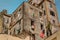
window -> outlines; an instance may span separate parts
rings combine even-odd
[[[44,15],[46,15],[45,10],[44,11]]]
[[[18,35],[20,32],[20,28],[18,31]]]
[[[39,12],[39,16],[42,16],[42,14],[43,13]]]
[[[40,7],[40,3],[36,5],[38,5],[38,7]]]
[[[46,30],[47,34],[47,38],[48,37],[52,35],[52,32],[50,28],[47,28],[47,32]]]
[[[43,30],[44,35],[45,34],[45,30]]]
[[[50,8],[52,8],[52,4],[50,2]]]
[[[31,25],[34,25],[34,21],[31,21]]]
[[[31,20],[31,28],[34,32],[34,27],[35,29],[34,25],[34,21]]]
[[[8,23],[9,21],[9,19],[4,18],[5,23]]]
[[[18,10],[21,11],[21,8]]]
[[[53,11],[50,11],[50,13],[52,16],[56,16],[55,15]]]
[[[32,5],[35,6],[35,3]]]
[[[41,24],[41,31],[43,28],[43,24]]]
[[[18,17],[17,16],[17,14],[14,14],[14,18]]]
[[[55,23],[55,20],[53,20],[53,23]]]
[[[41,8],[43,8],[43,5],[41,5]]]

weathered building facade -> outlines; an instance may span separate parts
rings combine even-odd
[[[14,36],[22,37],[22,35],[26,36],[27,34],[30,37],[29,40],[48,40],[49,39],[49,40],[57,40],[57,32],[59,30],[59,25],[58,24],[59,24],[58,15],[56,10],[55,1],[54,0],[28,0],[28,2],[23,2],[23,4],[18,7],[13,13],[12,15],[7,15],[7,12],[6,13],[3,13],[3,25],[5,25],[3,26],[3,33],[6,33],[7,32],[7,34],[9,34],[9,35],[14,35]],[[26,33],[24,34],[24,33]],[[50,37],[48,38],[48,37]],[[1,20],[2,21],[2,20]],[[49,38],[50,38],[50,39]],[[55,39],[56,38],[56,39]]]
[[[9,15],[7,14],[7,10],[3,10],[2,12],[3,24],[2,23],[3,27],[2,33],[8,34],[8,30],[10,26],[11,20],[11,15]]]

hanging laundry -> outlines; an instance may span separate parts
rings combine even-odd
[[[40,34],[41,39],[42,38],[44,38],[44,33],[42,31]]]

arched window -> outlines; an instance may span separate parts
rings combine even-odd
[[[50,11],[50,15],[55,16],[54,12],[52,11]]]

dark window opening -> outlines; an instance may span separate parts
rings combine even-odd
[[[15,27],[14,29],[14,35],[15,33]]]
[[[44,11],[44,15],[46,15],[45,10]]]
[[[31,11],[32,10],[34,9],[30,7]]]
[[[47,31],[47,37],[51,36],[52,34],[52,32],[49,28]]]
[[[40,7],[40,3],[36,5],[38,5],[38,7]]]
[[[43,28],[43,24],[41,24],[41,31]]]
[[[32,5],[35,6],[35,3]]]
[[[43,13],[39,12],[39,16],[42,16],[42,14]]]
[[[50,13],[52,16],[56,16],[55,15],[53,11],[50,11]]]
[[[55,20],[53,20],[53,23],[55,23]]]
[[[46,30],[47,34],[47,38],[48,37],[52,35],[51,25],[50,27],[50,22],[49,20],[49,24],[48,24],[46,29],[47,31]]]
[[[43,5],[41,5],[41,8],[43,8]]]
[[[21,11],[21,8],[18,10]]]
[[[31,25],[34,25],[34,21],[31,21]]]
[[[33,26],[31,29],[34,31],[35,27],[34,28],[34,22],[35,21],[31,20],[31,26]],[[35,40],[35,34],[32,34],[33,40]]]
[[[32,28],[31,28],[34,32],[34,27],[35,29],[34,25],[34,21],[31,21],[31,24]]]
[[[20,29],[18,29],[18,35],[20,33]]]

